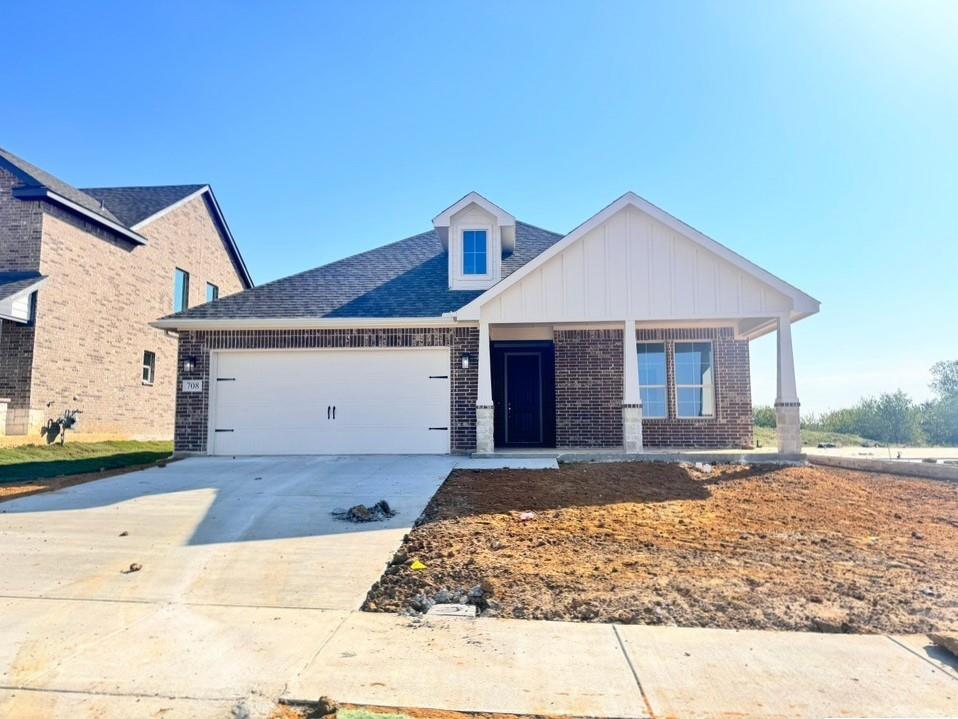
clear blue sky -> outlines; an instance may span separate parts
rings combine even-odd
[[[6,59],[0,116],[0,144],[78,186],[211,182],[258,283],[429,229],[432,216],[472,188],[526,221],[566,232],[629,188],[823,301],[822,313],[795,326],[799,392],[806,410],[819,411],[897,387],[924,398],[931,363],[958,356],[958,4],[899,2],[532,3],[484,2],[305,3],[7,3],[0,12]],[[770,336],[753,344],[754,401],[770,403],[774,395],[774,348]]]

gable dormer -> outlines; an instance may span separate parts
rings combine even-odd
[[[503,257],[513,252],[515,248],[515,218],[504,210],[475,192],[471,192],[435,217],[432,222],[448,252],[448,278],[450,290],[482,290],[490,288],[501,279],[501,266]]]

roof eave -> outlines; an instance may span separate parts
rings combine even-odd
[[[134,243],[140,245],[148,244],[146,238],[130,229],[90,210],[46,187],[19,187],[12,190],[13,197],[24,200],[46,200],[70,210],[120,235]]]
[[[449,317],[364,317],[342,318],[317,317],[285,318],[179,318],[172,316],[149,323],[157,329],[186,331],[193,330],[278,329],[304,329],[361,327],[366,328],[414,327],[449,327],[467,324]]]

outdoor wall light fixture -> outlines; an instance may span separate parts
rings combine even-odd
[[[470,366],[470,354],[464,351],[461,355],[461,365],[463,369],[468,369]]]
[[[190,356],[186,356],[183,361],[183,369],[184,373],[189,373],[193,372],[196,366],[197,362],[196,358]]]

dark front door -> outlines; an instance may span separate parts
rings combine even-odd
[[[492,384],[495,409],[495,445],[501,447],[551,447],[555,445],[555,386],[554,347],[551,341],[499,341],[491,344]]]
[[[506,413],[505,422],[505,444],[539,445],[543,442],[542,371],[541,355],[537,352],[508,352],[504,352]]]

